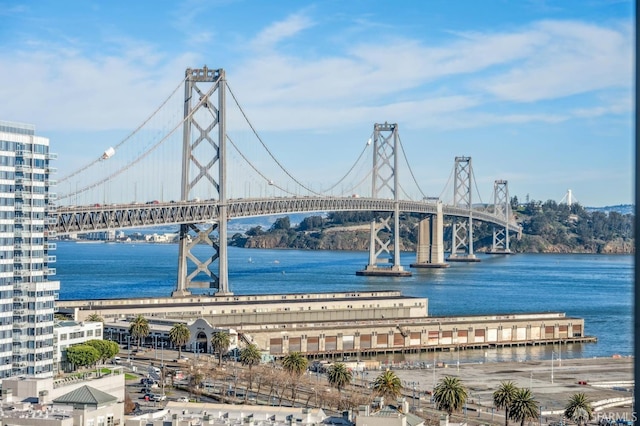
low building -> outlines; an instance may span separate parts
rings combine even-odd
[[[543,312],[435,317],[428,315],[426,298],[404,296],[398,291],[372,291],[368,292],[340,292],[300,294],[236,295],[214,296],[194,295],[178,298],[147,298],[81,301],[62,301],[58,303],[59,310],[69,314],[80,320],[92,313],[97,313],[107,320],[104,333],[111,332],[110,327],[138,314],[144,315],[151,323],[166,324],[167,330],[176,322],[203,321],[213,329],[234,329],[243,344],[253,343],[274,357],[281,357],[293,352],[301,352],[310,357],[331,356],[372,355],[396,352],[412,352],[459,349],[481,349],[505,346],[517,346],[595,341],[595,338],[585,335],[583,318],[567,317],[563,312]],[[192,330],[192,350],[201,350],[209,334]],[[121,344],[129,331],[120,326],[120,335],[115,335]]]
[[[81,426],[114,425],[123,424],[125,391],[124,386],[124,375],[121,371],[113,374],[93,378],[89,376],[85,379],[73,378],[53,380],[49,378],[12,378],[2,382],[2,398],[0,406],[0,426]]]
[[[284,425],[309,426],[321,424],[327,417],[322,409],[269,406],[253,406],[224,404],[168,402],[164,409],[159,411],[128,418],[125,422],[125,426],[163,426],[202,425],[225,425],[236,424],[248,426],[275,426]]]
[[[424,426],[424,419],[409,412],[409,405],[404,398],[399,399],[396,404],[385,405],[382,398],[377,398],[379,405],[365,406],[360,406],[358,410],[358,414],[355,420],[355,426]]]
[[[103,340],[103,322],[92,322],[86,321],[82,322],[72,321],[59,321],[54,324],[53,334],[54,334],[53,344],[54,348],[53,356],[54,362],[53,364],[54,374],[62,372],[71,372],[72,366],[67,363],[66,356],[66,348],[73,345],[83,343],[87,341],[96,339]]]
[[[207,320],[200,318],[193,320],[182,320],[178,319],[170,320],[154,317],[147,317],[149,329],[149,335],[143,339],[142,346],[146,346],[160,351],[161,358],[164,359],[163,352],[164,348],[173,348],[173,345],[169,338],[169,333],[172,327],[177,323],[182,323],[186,325],[190,332],[191,339],[184,345],[188,350],[196,353],[213,354],[213,349],[211,345],[211,338],[215,332],[223,331],[228,333],[230,337],[229,351],[238,348],[238,334],[235,329],[224,327],[214,327]],[[129,330],[131,318],[117,318],[104,323],[104,332],[105,338],[115,341],[125,346],[126,349],[131,349],[136,342],[130,339]]]

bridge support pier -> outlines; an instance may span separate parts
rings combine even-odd
[[[394,201],[394,209],[392,216],[382,219],[379,224],[375,219],[371,222],[369,256],[369,262],[364,270],[356,271],[356,275],[363,276],[390,276],[399,277],[412,275],[410,271],[406,271],[400,264],[399,201],[398,156],[399,141],[397,124],[390,124],[385,122],[384,124],[374,124],[372,198],[391,195]],[[388,231],[392,237],[383,240],[379,232],[384,230]],[[393,259],[389,248],[390,242],[393,241]],[[393,230],[389,223],[393,216]],[[384,261],[378,258],[384,253]],[[389,260],[393,262],[390,266]]]
[[[176,290],[172,293],[172,297],[183,297],[191,294],[188,288],[200,288],[217,289],[216,296],[224,296],[232,294],[229,289],[228,276],[227,237],[226,152],[226,81],[224,69],[210,69],[205,66],[201,69],[187,69],[185,73],[185,88],[182,165],[181,200],[186,201],[199,194],[196,190],[213,187],[218,193],[219,208],[217,221],[214,225],[193,223],[180,226],[179,245],[178,276]],[[201,260],[191,250],[200,242],[204,242],[213,249],[213,253]],[[188,260],[196,268],[188,274]],[[217,241],[212,234],[217,230]],[[217,272],[213,265],[217,261]]]
[[[473,229],[471,180],[473,175],[471,157],[455,157],[455,164],[454,187],[454,206],[463,208],[468,211],[468,219],[462,218],[454,218],[452,226],[452,240],[451,253],[447,260],[450,262],[478,262],[481,260],[475,256],[473,249]]]
[[[442,203],[438,200],[437,207],[437,214],[426,217],[419,222],[418,243],[416,253],[416,262],[410,265],[411,268],[446,268],[451,266],[444,261],[443,217]]]
[[[499,217],[503,218],[505,226],[493,225],[493,238],[491,250],[486,253],[490,254],[495,254],[508,255],[513,254],[510,249],[509,244],[509,234],[508,227],[510,202],[508,188],[508,182],[505,180],[496,180],[494,183],[494,213]]]

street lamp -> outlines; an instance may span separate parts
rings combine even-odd
[[[127,338],[128,356],[127,362],[131,362],[131,356],[130,341],[131,337],[132,336],[128,335],[125,337]]]
[[[163,350],[166,343],[165,341],[161,342],[161,370],[162,378],[161,376],[162,388],[162,395],[166,394],[165,393],[165,370],[164,359]],[[156,354],[157,352],[157,345],[156,347]]]
[[[554,360],[554,356],[555,352],[552,351],[551,362],[551,384],[555,383],[554,382],[554,372],[553,368]]]
[[[409,382],[408,385],[412,386],[413,391],[412,402],[412,411],[415,411],[415,401],[416,385],[419,385],[419,382],[411,381],[413,382]]]
[[[562,345],[562,340],[560,340],[559,345],[559,355],[558,359],[559,363],[559,367],[561,367],[561,363],[562,359],[561,361]]]

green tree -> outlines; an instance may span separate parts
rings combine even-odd
[[[91,313],[86,319],[87,322],[103,322],[104,324],[104,319],[100,315],[96,313]]]
[[[261,351],[259,350],[258,346],[254,344],[251,344],[241,350],[239,356],[239,360],[243,366],[248,366],[251,372],[252,367],[260,364],[262,357]]]
[[[276,220],[271,227],[271,231],[281,230],[285,231],[289,231],[291,226],[290,225],[290,220],[288,216],[287,216],[280,218],[276,219]]]
[[[116,342],[105,340],[94,339],[89,341],[85,342],[86,345],[94,347],[99,353],[99,358],[103,363],[110,359],[119,353],[119,346]]]
[[[219,353],[218,354],[218,361],[219,361],[218,365],[221,365],[223,355],[227,352],[231,342],[231,339],[229,333],[225,331],[217,331],[212,334],[211,340],[211,344],[215,352]]]
[[[179,353],[178,359],[181,357],[181,352],[182,348],[189,340],[191,336],[190,331],[187,326],[183,323],[177,323],[169,330],[169,339],[174,345],[178,347]]]
[[[468,397],[467,390],[458,377],[446,376],[441,379],[434,389],[433,396],[437,409],[445,411],[450,415],[455,411],[459,411],[464,405]]]
[[[73,364],[74,368],[77,367],[87,367],[95,364],[100,358],[100,354],[98,350],[92,346],[84,344],[80,344],[69,346],[66,350],[66,356],[68,361]]]
[[[260,364],[262,357],[261,351],[259,349],[256,344],[250,344],[241,350],[239,356],[239,360],[243,366],[249,366],[249,389],[252,389],[253,377],[252,367]],[[248,391],[245,395],[245,399],[248,393]]]
[[[262,235],[265,233],[261,226],[255,226],[257,227],[253,227],[246,231],[245,234],[248,236],[257,236]]]
[[[512,381],[502,381],[500,386],[493,394],[493,400],[494,406],[498,409],[505,409],[505,426],[508,426],[509,414],[509,409],[510,405],[516,394],[518,389]]]
[[[139,350],[141,344],[141,340],[145,338],[150,334],[150,330],[149,326],[148,321],[144,316],[138,315],[135,319],[131,321],[129,328],[129,333],[133,339],[137,340],[137,345]]]
[[[340,391],[345,386],[351,382],[353,377],[351,371],[347,368],[345,364],[341,363],[335,363],[328,368],[327,375],[328,381],[330,385],[336,388]]]
[[[527,388],[521,388],[517,390],[509,407],[509,417],[515,421],[519,421],[521,426],[523,426],[527,420],[534,420],[539,418],[539,413],[538,402],[534,400],[530,390]]]
[[[593,417],[593,409],[588,397],[584,393],[580,392],[573,395],[572,396],[565,407],[564,416],[576,422],[578,426],[583,424],[586,425]]]
[[[296,377],[300,376],[306,371],[308,364],[308,359],[299,352],[293,352],[288,354],[283,358],[282,363],[284,370],[290,374]]]
[[[380,396],[394,400],[401,394],[402,386],[401,381],[397,375],[393,371],[387,370],[375,378],[373,385],[373,390]]]

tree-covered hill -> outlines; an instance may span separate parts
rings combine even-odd
[[[512,213],[524,229],[520,239],[511,236],[511,250],[515,252],[580,253],[633,253],[635,249],[634,240],[634,217],[630,214],[621,214],[616,212],[588,211],[577,203],[571,206],[550,201],[544,202],[532,201],[523,205],[514,197],[511,201]],[[287,248],[321,250],[367,250],[369,243],[369,225],[374,216],[372,212],[334,212],[324,216],[308,216],[297,225],[292,225],[289,217],[278,218],[269,229],[264,229],[260,226],[255,226],[243,233],[233,234],[230,244],[234,246],[253,248]],[[418,215],[404,214],[400,220],[401,249],[414,251],[417,240]],[[477,222],[474,226],[474,249],[479,252],[489,250],[492,240],[492,225]],[[451,223],[445,219],[445,249],[449,250],[451,239]]]

